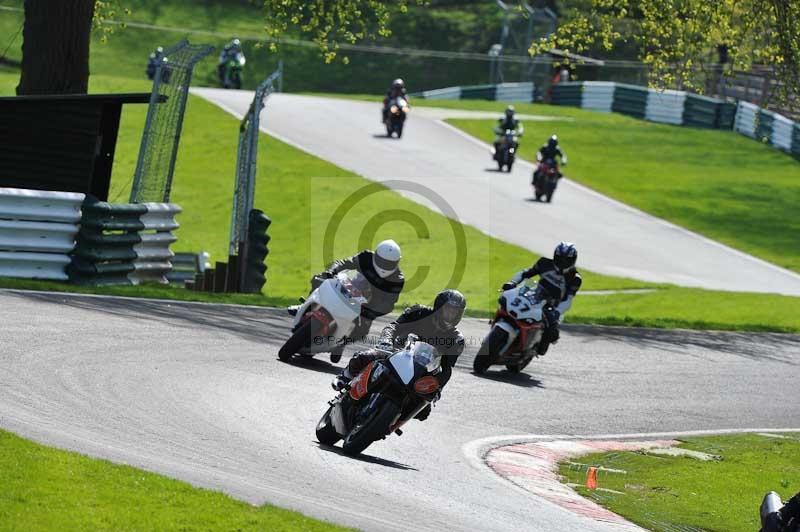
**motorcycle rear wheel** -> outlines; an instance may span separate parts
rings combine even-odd
[[[384,438],[389,432],[390,425],[393,421],[399,412],[399,407],[390,401],[387,401],[368,416],[366,420],[355,424],[344,440],[342,445],[343,451],[346,455],[353,456],[357,455],[364,451],[370,444],[377,440]]]
[[[282,362],[287,362],[304,346],[309,345],[315,335],[317,335],[322,328],[322,324],[316,319],[312,317],[302,324],[292,335],[279,350],[278,357]]]
[[[473,362],[473,372],[480,375],[486,372],[496,358],[508,339],[508,333],[500,327],[493,327],[489,334],[482,344]]]
[[[330,416],[333,406],[330,406],[326,411],[318,423],[316,429],[316,437],[320,444],[332,446],[342,438],[336,431],[331,422]]]

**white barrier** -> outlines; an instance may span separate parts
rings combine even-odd
[[[81,205],[85,196],[79,193],[47,191],[9,188],[0,188],[0,276],[60,280],[66,280],[65,266],[70,263],[69,254],[73,251],[81,215]]]
[[[759,108],[755,105],[747,102],[739,101],[737,105],[737,108],[734,126],[735,131],[752,138],[755,138],[757,118]]]
[[[774,120],[772,126],[772,131],[770,139],[770,143],[779,148],[790,153],[792,146],[792,137],[794,122],[783,116],[778,114],[773,115]]]
[[[171,259],[175,255],[169,248],[178,239],[171,232],[178,229],[179,225],[174,217],[183,210],[177,205],[161,203],[144,203],[148,211],[139,217],[145,228],[138,233],[142,241],[132,248],[137,256],[133,263],[135,270],[128,275],[128,279],[134,284],[138,284],[142,282],[156,282],[164,284],[168,282],[167,275],[172,269]]]
[[[457,100],[461,98],[461,86],[451,87],[424,91],[422,93],[424,99],[445,100]]]
[[[499,101],[520,102],[533,102],[534,90],[534,86],[533,82],[521,82],[517,83],[503,83],[496,86],[495,100]]]
[[[682,91],[669,90],[659,91],[651,89],[648,91],[645,115],[645,119],[653,122],[666,123],[677,125],[681,125],[683,121],[684,106],[686,98],[686,92]]]
[[[615,86],[615,82],[584,82],[583,86],[582,101],[581,108],[604,112],[611,112],[614,98]]]

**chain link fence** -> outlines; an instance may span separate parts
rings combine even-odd
[[[258,142],[260,126],[260,114],[264,107],[266,97],[275,92],[280,92],[283,73],[283,65],[281,61],[275,71],[257,86],[253,100],[247,113],[241,121],[237,155],[236,181],[233,202],[230,235],[229,255],[233,256],[239,254],[240,247],[246,240],[248,232],[248,224],[249,214],[253,207],[254,200]]]
[[[193,70],[196,63],[213,51],[213,47],[208,45],[193,45],[184,39],[164,52],[164,58],[156,69],[150,101],[134,176],[130,199],[130,203],[159,202],[168,202],[170,194],[175,164],[182,126]]]

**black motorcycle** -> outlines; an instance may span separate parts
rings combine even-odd
[[[510,173],[515,160],[515,156],[518,144],[517,140],[517,136],[514,130],[506,129],[502,135],[494,150],[493,158],[498,163],[498,171],[502,171],[504,166]]]
[[[540,162],[534,174],[532,182],[536,201],[541,201],[543,196],[546,202],[551,202],[559,180],[561,176],[558,166],[555,160],[549,158]]]
[[[388,138],[389,137],[396,133],[397,138],[401,138],[407,114],[409,110],[409,105],[407,100],[402,97],[393,98],[389,103],[389,107],[385,123]]]
[[[326,445],[333,445],[341,439],[344,453],[352,456],[361,453],[373,442],[384,438],[393,432],[402,435],[401,427],[438,398],[440,384],[437,376],[441,371],[441,356],[433,346],[410,335],[406,347],[385,359],[372,362],[329,402],[329,407],[317,424],[316,435],[319,442]]]

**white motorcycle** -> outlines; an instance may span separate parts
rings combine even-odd
[[[491,329],[485,338],[473,362],[473,369],[476,374],[482,374],[493,364],[505,364],[508,371],[518,373],[528,365],[533,358],[538,356],[535,348],[542,338],[543,331],[547,325],[549,313],[553,310],[553,302],[558,300],[556,294],[549,294],[542,284],[530,286],[523,284],[503,292],[498,301],[499,305],[495,316],[491,322]]]
[[[311,356],[320,353],[331,352],[331,362],[337,363],[341,358],[341,349],[360,318],[361,307],[369,300],[372,288],[366,278],[356,270],[346,270],[339,273],[333,278],[324,280],[309,296],[297,311],[292,328],[292,335],[279,350],[278,356],[281,361],[289,361],[294,355]]]

